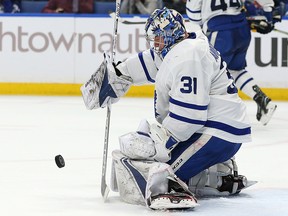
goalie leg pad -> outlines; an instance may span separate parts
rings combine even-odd
[[[116,177],[117,184],[121,199],[125,202],[133,204],[142,205],[146,205],[146,200],[150,198],[153,195],[157,195],[161,193],[166,193],[168,190],[168,181],[167,177],[170,173],[166,170],[170,168],[170,166],[166,164],[158,162],[150,161],[132,160],[128,158],[118,150],[113,150],[112,154]]]
[[[154,166],[158,164],[158,162],[136,160],[132,160],[128,158],[118,150],[114,150],[112,153],[113,161],[115,169],[116,178],[118,189],[120,196],[123,201],[131,204],[142,205],[146,205],[146,193],[147,181],[150,169]],[[157,187],[161,192],[167,183],[165,181],[160,183]]]
[[[146,205],[153,209],[189,208],[195,207],[197,202],[192,193],[188,192],[188,186],[183,182],[175,177],[171,168],[168,164],[150,161],[132,160],[128,158],[118,150],[114,150],[112,153],[115,171],[117,184],[117,188],[123,201],[131,204],[142,205]],[[175,192],[171,193],[171,187],[169,183],[171,179],[175,182],[178,182],[178,187],[182,188],[181,192]],[[178,204],[171,201],[175,201],[178,200]],[[111,182],[115,182],[114,178]]]

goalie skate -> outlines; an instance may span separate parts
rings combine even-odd
[[[149,206],[151,209],[158,210],[169,210],[175,209],[179,210],[184,209],[192,209],[197,206],[199,205],[194,197],[185,193],[174,192],[170,192],[172,193],[161,194],[151,197],[151,201]]]
[[[242,190],[247,188],[257,183],[256,181],[248,181],[246,177],[242,175],[239,175],[237,179],[237,180],[231,175],[227,175],[229,176],[223,176],[222,179],[222,185],[217,189],[221,192],[223,192],[228,191],[230,195],[231,194],[239,194],[241,191]],[[234,187],[237,186],[237,188]],[[236,183],[238,184],[235,184]]]

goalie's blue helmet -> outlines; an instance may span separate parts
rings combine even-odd
[[[175,10],[164,7],[163,9],[156,9],[151,15],[148,19],[145,26],[146,39],[149,44],[155,51],[157,53],[164,58],[171,48],[175,44],[184,38],[186,33],[186,29],[184,24],[184,20],[181,14]],[[160,51],[159,47],[155,47],[154,41],[155,37],[162,37],[163,41],[163,47]]]

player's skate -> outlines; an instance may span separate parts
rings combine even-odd
[[[201,197],[228,196],[238,194],[243,190],[257,183],[257,181],[252,181],[248,180],[245,176],[240,175],[236,178],[232,175],[229,175],[225,176],[219,176],[219,179],[217,183],[218,187],[214,187],[214,185],[206,185],[201,187],[201,185],[196,186],[194,185],[189,185],[189,189],[194,192],[197,196]]]
[[[265,95],[257,85],[255,85],[254,84],[253,89],[256,93],[256,94],[253,98],[253,99],[257,104],[257,112],[256,116],[257,120],[261,122],[264,126],[265,125],[269,122],[277,107],[277,105],[271,102],[271,99]]]
[[[188,209],[193,208],[198,205],[196,199],[192,196],[187,193],[183,192],[174,192],[173,190],[173,192],[162,194],[157,195],[153,197],[152,195],[149,207],[154,210],[181,209]]]
[[[240,193],[241,190],[246,188],[256,183],[257,182],[248,181],[246,177],[242,175],[240,175],[236,178],[232,175],[226,175],[228,176],[223,176],[221,179],[222,183],[220,187],[218,187],[218,190],[221,192],[227,191],[231,194],[236,194]]]
[[[219,164],[212,166],[198,174],[190,179],[188,184],[190,192],[191,190],[196,196],[201,197],[227,196],[234,195],[239,193],[243,190],[257,183],[256,181],[247,180],[246,176],[238,175],[238,168],[235,159],[231,157],[231,159]]]

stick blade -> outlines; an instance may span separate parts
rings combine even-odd
[[[102,176],[101,187],[101,194],[104,202],[106,202],[106,201],[108,197],[108,193],[109,195],[110,190],[106,182],[106,177],[104,176]]]
[[[106,202],[107,201],[110,190],[108,186],[106,185],[102,186],[101,187],[101,194],[104,202]]]

